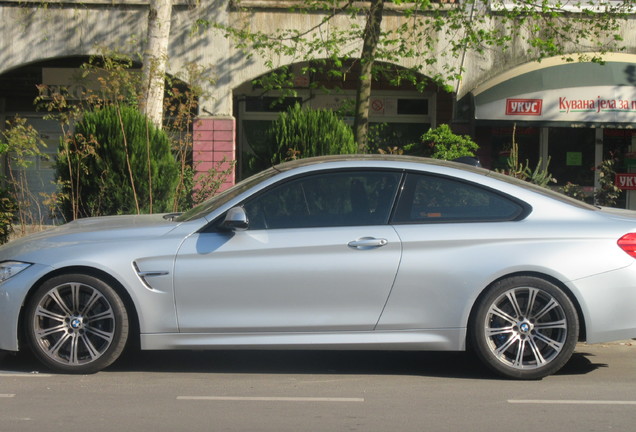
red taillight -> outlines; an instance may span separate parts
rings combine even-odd
[[[622,249],[628,254],[636,259],[636,233],[628,233],[621,237],[618,241],[618,246]]]

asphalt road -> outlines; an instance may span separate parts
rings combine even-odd
[[[63,432],[140,431],[246,431],[298,432],[307,431],[559,431],[636,431],[636,340],[606,345],[579,345],[572,359],[560,373],[539,381],[523,382],[498,379],[477,364],[469,353],[317,352],[304,351],[135,352],[107,370],[94,375],[75,376],[50,374],[43,370],[29,357],[6,357],[0,361],[0,432],[57,431]]]

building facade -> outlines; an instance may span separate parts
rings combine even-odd
[[[487,168],[500,168],[513,139],[519,144],[521,159],[532,165],[549,163],[549,169],[560,184],[575,183],[590,191],[597,182],[594,167],[607,157],[616,157],[627,187],[634,181],[629,174],[636,169],[636,135],[632,132],[636,124],[636,17],[625,20],[622,28],[625,50],[620,53],[607,53],[605,65],[582,62],[568,63],[558,57],[534,63],[521,42],[507,50],[467,51],[460,57],[439,56],[439,62],[427,69],[431,76],[443,72],[447,66],[460,67],[465,71],[453,94],[431,87],[422,93],[406,85],[377,84],[372,91],[371,122],[386,124],[398,145],[415,139],[429,128],[450,122],[459,133],[472,135],[480,146],[479,157]],[[0,124],[16,115],[28,118],[49,144],[44,150],[47,155],[34,162],[27,175],[35,193],[52,190],[53,162],[61,130],[34,108],[33,101],[38,95],[37,85],[71,88],[77,68],[91,56],[109,50],[133,54],[141,52],[147,26],[148,0],[63,0],[53,3],[31,0],[0,0]],[[323,19],[323,15],[294,12],[288,8],[294,1],[242,0],[239,7],[227,0],[174,0],[169,49],[168,73],[176,77],[191,64],[200,65],[213,80],[207,82],[194,127],[194,157],[198,171],[205,171],[221,161],[241,159],[257,145],[263,129],[278,115],[267,100],[277,94],[267,94],[252,84],[253,80],[269,72],[272,65],[235,47],[220,31],[196,25],[202,21],[226,23],[247,22],[253,30],[277,28],[313,28]],[[354,96],[353,86],[344,79],[339,83],[341,93],[324,93],[313,89],[308,78],[299,73],[295,84],[298,98],[312,107],[335,107]],[[293,58],[280,56],[274,66],[300,70],[303,65]],[[400,26],[402,17],[389,9],[385,13],[384,26]],[[636,209],[636,197],[630,200],[629,192],[620,204]],[[408,59],[395,67],[407,67],[426,59]],[[237,179],[247,174],[239,163],[236,174]],[[330,25],[336,28],[350,23],[336,20]],[[565,49],[576,53],[584,47],[572,45]],[[435,49],[443,52],[445,45],[443,38]]]

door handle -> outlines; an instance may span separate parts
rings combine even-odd
[[[383,238],[364,237],[354,241],[348,242],[348,246],[352,248],[363,249],[361,250],[376,248],[384,246],[388,244],[388,240]]]

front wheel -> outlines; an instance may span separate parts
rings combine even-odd
[[[34,354],[45,365],[56,372],[85,374],[97,372],[114,362],[121,355],[127,340],[129,329],[128,316],[122,300],[113,288],[101,280],[91,276],[80,274],[70,274],[54,277],[44,283],[34,294],[28,303],[25,316],[28,341]]]
[[[565,293],[555,285],[543,279],[527,276],[520,276],[502,280],[494,284],[480,300],[476,306],[469,330],[470,341],[475,352],[487,366],[504,377],[519,379],[539,379],[554,373],[560,369],[571,357],[578,339],[579,326],[577,313],[571,301]]]

